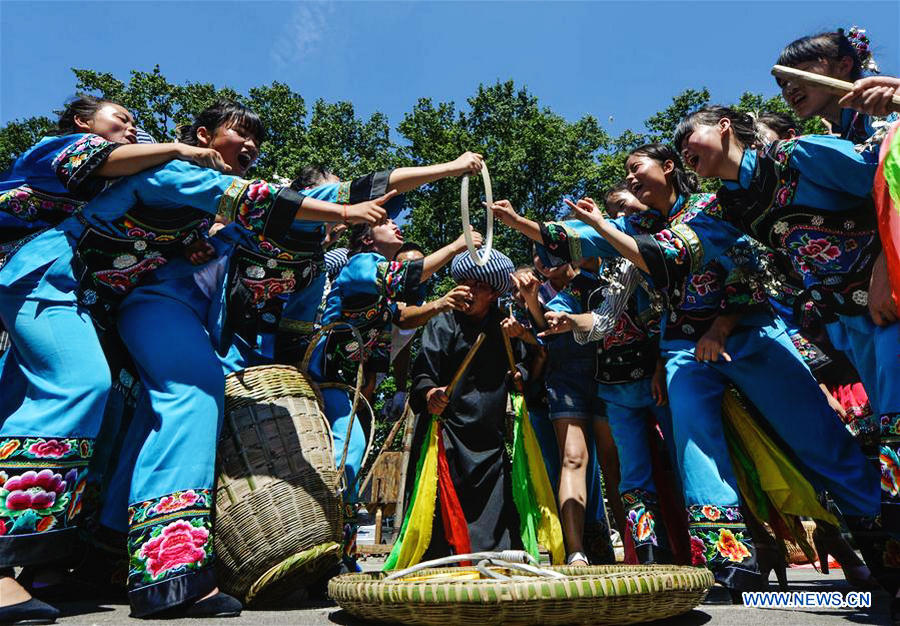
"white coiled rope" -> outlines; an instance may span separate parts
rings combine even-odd
[[[463,176],[461,183],[460,204],[464,238],[472,261],[479,266],[484,266],[490,258],[492,248],[493,226],[493,214],[490,207],[493,202],[491,182],[486,163],[482,162],[482,167],[481,171],[487,207],[486,212],[486,230],[484,244],[479,253],[474,244],[469,216],[469,175]]]
[[[450,556],[423,562],[408,568],[394,572],[386,577],[384,581],[397,580],[422,570],[456,563],[463,561],[476,561],[475,569],[487,577],[502,580],[510,580],[510,577],[498,572],[488,569],[489,564],[507,569],[523,571],[535,575],[556,578],[566,578],[565,574],[555,571],[537,567],[538,561],[528,552],[521,550],[505,550],[498,552],[480,552]]]

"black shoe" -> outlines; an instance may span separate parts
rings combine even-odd
[[[198,601],[186,608],[184,615],[186,617],[199,618],[222,617],[236,617],[241,614],[243,607],[240,601],[233,597],[222,592],[216,594],[203,600]]]
[[[50,624],[55,622],[60,613],[58,609],[35,598],[31,598],[30,600],[16,604],[0,607],[0,624],[22,626],[27,625]]]

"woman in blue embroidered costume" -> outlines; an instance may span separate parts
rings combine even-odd
[[[755,550],[740,511],[737,484],[726,446],[720,405],[727,385],[732,383],[744,392],[802,461],[814,483],[829,487],[847,515],[870,515],[877,507],[877,494],[868,487],[871,469],[828,404],[780,324],[772,315],[756,282],[757,259],[745,236],[712,215],[719,209],[715,195],[694,193],[696,183],[682,168],[678,155],[665,146],[654,144],[633,150],[626,163],[626,179],[633,194],[651,210],[624,220],[607,220],[590,198],[571,205],[584,223],[570,222],[537,224],[516,216],[517,226],[531,238],[538,238],[561,255],[625,256],[652,279],[653,288],[665,291],[669,308],[662,320],[660,348],[666,361],[667,381],[676,450],[690,522],[689,529],[696,563],[704,563],[739,601],[739,590],[754,589],[760,583]],[[809,408],[788,416],[787,406]],[[715,252],[704,254],[703,244],[715,245]]]
[[[21,499],[3,505],[0,521],[0,619],[7,604],[19,604],[18,612],[55,613],[50,606],[27,605],[28,596],[4,574],[6,566],[38,564],[63,558],[78,544],[73,538],[86,469],[92,455],[94,438],[99,428],[110,377],[102,354],[81,349],[96,342],[95,332],[85,316],[66,327],[58,325],[58,312],[71,304],[73,296],[48,287],[49,299],[42,303],[31,294],[24,301],[16,295],[29,292],[27,270],[17,285],[4,276],[0,319],[10,330],[16,349],[7,352],[1,360],[0,386],[4,389],[0,406],[0,472],[8,486],[0,486],[4,501],[27,482],[30,489],[53,487],[52,505],[40,507]],[[116,103],[81,95],[67,104],[58,121],[58,135],[44,138],[16,160],[0,182],[0,270],[13,258],[35,271],[53,259],[24,250],[27,244],[72,215],[87,201],[108,186],[117,177],[133,174],[176,158],[228,170],[216,150],[177,144],[137,145],[132,113]],[[38,476],[48,485],[30,484]]]
[[[391,262],[403,242],[401,230],[390,220],[375,226],[356,226],[351,229],[349,260],[332,285],[322,319],[322,326],[339,321],[351,324],[359,331],[365,344],[359,345],[351,332],[338,326],[317,345],[310,364],[310,374],[317,380],[355,385],[358,365],[363,360],[367,377],[386,370],[389,365],[392,323],[402,327],[409,325],[398,303],[418,303],[420,296],[420,285],[466,247],[463,237],[418,261]],[[335,442],[336,465],[340,465],[351,408],[351,397],[342,389],[324,389],[325,412],[331,424]],[[356,502],[355,485],[366,443],[362,428],[355,419],[345,465],[345,474],[349,490],[344,498],[350,502]],[[476,243],[480,245],[481,235],[475,232]]]
[[[185,246],[203,237],[216,214],[234,222],[230,227],[235,240],[260,248],[247,253],[276,260],[275,265],[295,263],[304,256],[276,248],[296,218],[377,221],[385,212],[373,203],[344,207],[311,199],[261,181],[248,181],[176,161],[122,179],[85,206],[78,215],[32,239],[13,256],[0,273],[0,288],[4,293],[4,317],[14,338],[38,352],[56,357],[62,370],[79,371],[79,383],[87,376],[98,404],[95,412],[82,413],[83,422],[98,422],[110,379],[93,329],[88,326],[88,312],[106,323],[124,297],[155,270],[182,254]],[[208,522],[211,503],[203,489],[211,488],[216,428],[207,426],[208,446],[183,451],[188,457],[206,451],[206,480],[199,480],[190,505],[171,505],[185,512],[156,519],[165,496],[182,496],[177,488],[133,499],[134,537],[147,535],[133,556],[144,575],[131,577],[130,597],[135,616],[197,601],[216,587],[211,566],[211,534]],[[217,129],[203,129],[207,146],[218,150],[233,171],[242,173],[254,159],[257,138],[239,122],[260,122],[249,112],[228,104],[219,106],[225,113]],[[47,347],[47,340],[20,316],[6,318],[5,306],[19,308],[32,302],[40,309],[55,304],[54,331],[80,336],[79,352],[67,360]],[[254,282],[255,271],[230,283],[230,298],[222,302],[221,319],[237,298],[244,297],[252,303],[260,287],[264,296],[268,283]],[[185,467],[167,465],[145,485],[136,474],[131,494],[160,488],[163,483],[189,478]],[[128,345],[143,375],[160,360],[159,345],[189,345],[185,342],[157,341],[152,359]],[[153,539],[163,533],[173,533],[170,542],[161,545],[179,545],[177,552],[154,551]],[[156,318],[143,324],[140,335],[174,328]],[[222,608],[213,595],[211,604],[197,603],[191,608],[207,615]],[[159,412],[175,430],[183,412]],[[163,403],[174,379],[154,379],[162,387]],[[212,397],[213,419],[221,409],[221,398]],[[241,247],[233,245],[229,258],[243,259]],[[194,530],[180,527],[174,518],[187,518]],[[50,390],[60,387],[53,378],[41,383]],[[216,383],[222,396],[222,371],[219,365]],[[220,345],[227,345],[228,331],[221,333]],[[189,373],[195,377],[209,373],[209,368]],[[125,328],[119,327],[127,346],[129,341]],[[164,465],[166,457],[151,450]],[[271,262],[264,260],[261,267],[270,269]],[[199,417],[189,413],[187,422]],[[149,392],[154,406],[154,388]],[[155,499],[148,507],[138,506]]]
[[[872,82],[864,79],[866,73],[879,73],[872,54],[871,43],[863,30],[853,26],[847,33],[842,28],[835,31],[806,36],[792,42],[784,48],[778,59],[778,64],[851,82],[858,81],[860,90],[844,97],[788,79],[776,78],[784,98],[800,119],[809,119],[818,116],[828,121],[831,132],[856,144],[865,144],[880,127],[886,127],[884,120],[850,108],[863,90],[872,86]],[[870,147],[877,152],[880,140],[870,142]],[[874,95],[870,91],[865,98]]]
[[[483,162],[482,155],[471,152],[465,152],[453,161],[425,166],[395,168],[373,173],[344,182],[324,166],[308,166],[303,168],[298,176],[291,184],[292,188],[308,196],[332,202],[343,203],[373,199],[393,190],[403,194],[424,185],[449,177],[480,173]],[[278,335],[275,342],[274,353],[267,354],[279,362],[296,363],[301,360],[313,333],[317,310],[324,295],[325,277],[323,276],[306,289],[296,292],[287,298]],[[402,207],[402,196],[394,199],[387,208],[390,216],[395,217]]]
[[[870,300],[883,258],[871,193],[877,163],[869,152],[856,152],[852,143],[834,137],[813,135],[772,143],[764,149],[754,149],[752,119],[725,107],[708,107],[684,119],[676,131],[676,142],[691,167],[701,176],[720,178],[723,185],[719,192],[720,217],[788,259],[803,279],[805,290],[797,303],[823,320],[832,343],[847,354],[859,373],[874,409],[881,417],[881,446],[882,498],[880,518],[872,523],[869,540],[860,546],[875,577],[894,595],[900,586],[900,564],[895,556],[900,552],[900,500],[891,478],[900,445],[900,364],[897,360],[897,346],[900,341],[900,322],[878,319],[884,325],[876,325]],[[858,485],[862,491],[868,491],[868,485]]]

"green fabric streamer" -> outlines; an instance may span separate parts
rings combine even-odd
[[[524,411],[517,411],[514,419],[513,438],[512,471],[512,494],[520,519],[520,533],[525,550],[538,559],[539,553],[537,538],[537,528],[540,518],[540,514],[531,480],[524,443],[524,436],[522,430],[522,423]]]

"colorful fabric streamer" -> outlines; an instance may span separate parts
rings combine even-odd
[[[397,540],[383,567],[384,571],[407,568],[419,562],[430,544],[433,519],[437,494],[437,460],[439,449],[437,443],[439,434],[436,425],[437,420],[432,420],[420,453],[412,496]]]
[[[900,122],[895,122],[881,145],[879,156],[879,164],[874,181],[873,194],[878,217],[879,231],[885,255],[894,302],[900,308],[900,131]]]
[[[565,560],[565,551],[560,523],[557,511],[556,501],[543,460],[537,438],[529,419],[525,402],[521,394],[513,393],[511,399],[515,415],[512,466],[513,497],[521,520],[520,529],[523,543],[526,550],[537,558],[539,544],[549,550],[553,564],[563,564]]]
[[[444,448],[441,422],[439,417],[433,416],[420,453],[412,495],[398,538],[383,567],[384,571],[407,568],[420,562],[431,541],[433,520],[438,499],[440,503],[445,537],[456,554],[465,554],[471,552],[467,523],[451,478]]]
[[[813,487],[782,450],[759,426],[734,390],[729,390],[724,396],[722,406],[726,429],[726,437],[740,490],[748,507],[757,519],[768,523],[779,534],[781,539],[793,539],[812,562],[816,554],[808,542],[800,517],[805,516],[837,526],[838,522],[834,515],[822,507],[817,498]],[[790,537],[782,536],[785,529],[789,531]]]

